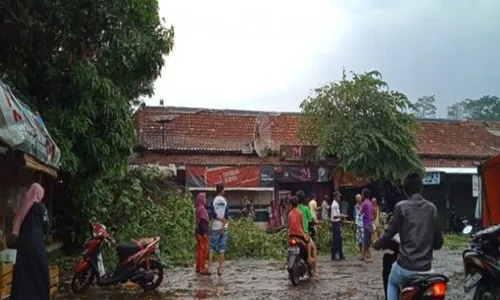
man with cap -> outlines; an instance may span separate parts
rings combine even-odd
[[[345,258],[343,254],[342,246],[341,223],[342,218],[346,217],[346,215],[341,214],[340,207],[340,202],[341,196],[340,192],[336,191],[333,193],[334,198],[331,205],[332,236],[331,259],[334,260],[344,260]]]

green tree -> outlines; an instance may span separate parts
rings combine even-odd
[[[134,130],[131,120],[131,103],[142,95],[152,95],[154,80],[159,76],[166,56],[173,48],[173,28],[166,28],[159,17],[157,0],[118,0],[96,1],[81,0],[67,1],[19,1],[7,0],[2,3],[0,30],[0,73],[27,98],[27,102],[42,115],[55,141],[61,149],[61,169],[71,173],[75,180],[72,190],[83,210],[97,209],[93,204],[96,186],[92,184],[101,177],[122,174],[134,141]]]
[[[314,94],[301,103],[302,116],[299,128],[299,137],[305,142],[316,144],[323,153],[334,155],[339,159],[340,167],[349,172],[362,176],[368,175],[376,179],[382,178],[394,181],[401,180],[402,176],[410,170],[422,170],[421,162],[415,150],[416,146],[416,140],[414,132],[418,127],[418,123],[414,115],[404,112],[410,107],[411,103],[404,94],[389,89],[387,83],[381,79],[381,75],[377,70],[361,74],[353,73],[349,78],[344,70],[343,76],[340,81],[327,84],[314,90]]]
[[[465,114],[465,105],[464,101],[460,101],[462,102],[458,102],[452,105],[447,108],[447,117],[448,119],[459,120],[464,118]]]
[[[452,119],[467,119],[489,121],[500,121],[500,99],[496,96],[487,95],[475,100],[471,99],[467,99],[460,102],[454,104],[448,107],[448,117]]]
[[[422,118],[433,118],[436,116],[435,95],[431,95],[433,96],[425,96],[418,98],[416,102],[411,106],[412,111],[414,112],[417,117]]]

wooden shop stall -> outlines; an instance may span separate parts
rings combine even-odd
[[[12,272],[16,257],[15,243],[17,238],[12,235],[12,224],[15,213],[20,207],[23,196],[32,183],[36,182],[42,185],[45,190],[43,202],[46,206],[51,217],[52,209],[52,197],[57,181],[60,151],[52,139],[40,116],[20,100],[20,96],[14,93],[8,85],[0,81],[0,249],[0,299],[7,298],[10,294],[10,289],[12,278]],[[56,293],[59,280],[59,271],[57,266],[50,266],[51,280],[51,293]],[[46,239],[48,249],[53,246],[52,232],[48,232]]]

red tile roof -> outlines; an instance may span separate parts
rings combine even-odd
[[[422,130],[417,133],[417,152],[422,156],[428,155],[439,156],[470,157],[487,157],[492,156],[500,152],[500,138],[488,132],[485,123],[480,121],[469,121],[423,120],[421,123]]]
[[[255,121],[262,112],[254,111],[220,110],[197,108],[169,107],[157,107],[141,106],[134,115],[134,122],[138,128],[138,133],[142,144],[152,150],[182,150],[241,153],[242,148],[252,142]],[[451,164],[468,166],[475,161],[497,154],[500,150],[500,138],[489,133],[484,122],[475,121],[421,120],[421,129],[417,134],[417,150],[420,156],[436,163],[449,165]],[[277,148],[281,145],[296,145],[301,143],[296,137],[300,113],[268,113],[270,124],[270,135],[273,147]],[[263,164],[262,158],[248,156],[242,156],[246,162],[241,164],[253,164],[252,160],[256,160]],[[455,159],[453,163],[444,159]],[[212,157],[213,160],[223,159]],[[195,157],[191,155],[194,164]],[[267,157],[266,160],[276,159]],[[174,162],[174,155],[170,160]]]
[[[473,168],[477,167],[477,164],[482,160],[476,159],[478,160],[470,159],[463,159],[443,158],[439,158],[433,159],[423,158],[422,160],[422,164],[426,167],[438,168],[442,167],[443,168]]]

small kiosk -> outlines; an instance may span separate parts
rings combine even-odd
[[[52,196],[57,180],[60,151],[52,139],[40,116],[20,100],[20,96],[14,93],[8,85],[0,80],[0,244],[2,248],[0,254],[0,299],[7,298],[10,294],[13,264],[16,260],[15,239],[11,232],[15,212],[20,206],[24,194],[32,183],[36,182],[42,185],[46,191],[43,201],[47,207],[50,217],[52,210]],[[51,292],[56,293],[59,279],[58,267],[51,267]],[[47,246],[51,246],[52,236],[50,232],[47,236]]]

